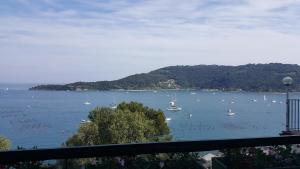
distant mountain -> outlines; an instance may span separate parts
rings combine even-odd
[[[250,64],[238,66],[207,65],[187,66],[172,66],[163,68],[146,73],[132,75],[118,80],[110,81],[86,82],[79,82],[62,85],[42,85],[31,88],[30,90],[104,90],[123,89],[127,90],[168,89],[207,89],[230,90],[259,91],[284,91],[284,87],[281,81],[284,76],[291,76],[294,80],[294,84],[290,87],[294,90],[300,91],[300,66],[295,64],[289,64],[271,63],[269,64]]]

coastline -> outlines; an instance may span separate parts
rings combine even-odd
[[[168,91],[191,91],[210,92],[221,92],[240,93],[268,93],[281,94],[285,94],[285,91],[277,90],[279,91],[271,91],[253,90],[242,90],[240,89],[236,90],[232,90],[208,89],[198,89],[192,88],[174,89],[113,89],[103,90],[91,89],[73,90],[59,90],[41,89],[33,89],[29,88],[28,90],[33,91],[50,91],[54,92],[58,91],[73,92],[93,92],[106,91],[125,92],[151,92]],[[295,93],[300,93],[300,91],[291,91]]]

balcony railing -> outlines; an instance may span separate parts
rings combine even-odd
[[[289,131],[299,131],[300,129],[300,99],[289,99],[288,102],[289,120],[288,119],[289,123]]]
[[[281,133],[281,135],[300,135],[300,99],[287,99],[286,106],[286,130]]]
[[[109,157],[123,156],[127,156],[145,154],[168,153],[191,152],[195,152],[228,149],[232,148],[249,147],[266,146],[277,145],[300,144],[300,136],[283,136],[281,137],[274,137],[252,138],[235,139],[215,140],[187,141],[170,142],[150,143],[124,144],[109,145],[87,146],[80,147],[60,148],[43,149],[23,150],[4,151],[0,152],[0,164],[12,164],[20,162],[33,161],[41,161],[55,159],[70,159],[81,158],[104,157],[111,156]]]

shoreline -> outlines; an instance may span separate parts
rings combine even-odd
[[[286,94],[286,92],[282,91],[255,91],[237,90],[226,90],[208,89],[135,89],[137,90],[131,89],[119,89],[101,90],[88,89],[84,90],[48,90],[44,89],[36,90],[26,89],[29,91],[40,91],[59,92],[152,92],[157,93],[155,92],[172,91],[182,91],[201,92],[208,92],[215,93],[222,92],[227,93],[225,92],[232,93],[265,93],[282,94]],[[291,91],[289,92],[296,93],[300,93],[300,91]]]

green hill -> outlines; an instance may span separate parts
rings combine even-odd
[[[133,90],[156,89],[208,89],[231,90],[258,91],[283,91],[284,87],[281,82],[282,78],[286,76],[291,76],[294,80],[294,84],[290,87],[294,90],[300,91],[300,66],[295,64],[286,64],[273,63],[269,64],[250,64],[238,66],[205,65],[189,66],[172,66],[163,68],[146,73],[132,75],[118,80],[112,81],[84,82],[79,82],[62,85],[42,85],[31,88],[31,90],[109,90],[118,89]]]

